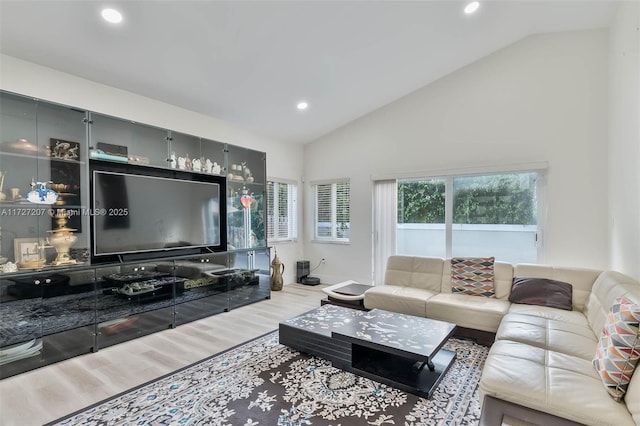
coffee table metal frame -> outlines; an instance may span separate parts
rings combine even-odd
[[[325,305],[279,324],[280,343],[300,351],[329,360],[336,367],[429,399],[444,375],[455,359],[455,353],[441,348],[455,330],[455,324],[375,309],[368,312],[331,305]]]

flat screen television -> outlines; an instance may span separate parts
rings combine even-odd
[[[174,255],[206,253],[226,250],[226,181],[224,177],[178,170],[92,160],[90,164],[91,184],[91,229],[92,261],[96,263],[129,260],[148,259]]]

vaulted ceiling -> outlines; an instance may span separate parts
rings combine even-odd
[[[475,14],[465,16],[463,9],[467,2],[455,1],[157,1],[14,1],[0,0],[0,51],[5,54],[235,123],[253,131],[283,141],[308,142],[478,59],[532,34],[608,27],[616,2],[591,0],[483,1]],[[121,24],[109,24],[101,19],[100,12],[106,6],[117,8],[124,15]],[[302,99],[310,105],[301,112],[295,107]]]

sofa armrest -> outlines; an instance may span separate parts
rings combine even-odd
[[[482,407],[481,416],[479,426],[502,426],[504,417],[511,417],[533,425],[558,426],[583,426],[582,424],[523,406],[485,395]]]

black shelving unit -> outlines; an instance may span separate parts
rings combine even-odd
[[[265,213],[266,158],[263,152],[94,112],[0,91],[0,193],[0,319],[0,379],[219,313],[270,298],[270,258],[266,240]],[[90,209],[90,163],[100,148],[118,151],[117,162],[163,169],[181,169],[180,158],[186,171],[227,177],[227,234],[241,235],[225,252],[112,263],[91,264],[89,253],[91,248]],[[49,242],[60,222],[54,217],[59,208],[70,211],[66,225],[77,239],[71,249],[72,262],[55,265],[56,251]],[[134,274],[143,270],[163,272],[163,281],[149,286],[148,280],[136,280],[144,290],[129,295],[118,292],[122,286],[110,279],[113,274]],[[30,203],[25,197],[32,189],[31,182],[42,182],[60,194],[58,201],[51,205]],[[33,269],[5,267],[17,261],[15,248],[27,241],[42,259]],[[245,209],[241,201],[243,190],[252,198]]]

